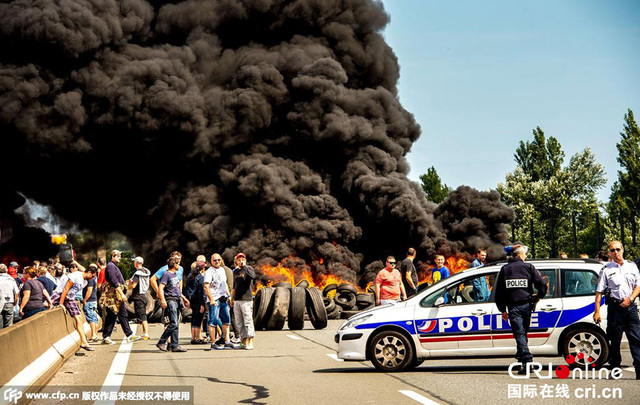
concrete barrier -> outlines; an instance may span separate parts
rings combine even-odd
[[[14,386],[27,387],[46,384],[66,359],[77,351],[79,347],[79,338],[76,332],[74,319],[63,311],[60,306],[37,314],[8,328],[0,330],[0,351],[3,355],[2,367],[0,367],[0,386]],[[85,335],[90,331],[82,313]]]

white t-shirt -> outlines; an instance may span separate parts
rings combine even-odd
[[[209,289],[213,300],[218,300],[219,298],[224,296],[227,297],[228,295],[226,292],[226,273],[223,267],[213,268],[215,267],[209,267],[205,273],[204,278],[204,284],[209,283]],[[207,296],[207,302],[209,302],[209,298]]]
[[[74,283],[73,284],[68,293],[67,296],[75,299],[78,292],[82,290],[84,281],[83,272],[78,270],[72,273],[69,273],[61,277],[61,284],[53,291],[61,294],[69,280]]]

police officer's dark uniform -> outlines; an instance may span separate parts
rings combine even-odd
[[[530,263],[525,263],[521,258],[516,256],[509,259],[507,264],[502,267],[497,279],[495,298],[498,309],[503,313],[508,312],[509,321],[515,338],[517,347],[516,358],[523,366],[533,361],[533,357],[529,350],[527,335],[530,325],[534,304],[538,297],[545,297],[547,290],[547,286],[537,269]],[[537,297],[533,296],[533,285],[538,289]]]
[[[640,322],[637,305],[633,302],[636,297],[633,293],[636,288],[640,286],[640,274],[637,266],[632,262],[624,260],[621,266],[612,260],[601,270],[597,288],[597,293],[607,293],[607,336],[611,343],[609,363],[611,367],[620,367],[621,363],[620,345],[623,332],[626,332],[633,360],[633,364],[636,372],[636,379],[640,379]],[[630,298],[631,304],[627,307],[621,306],[625,298]]]

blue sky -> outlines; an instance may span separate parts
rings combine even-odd
[[[532,140],[532,131],[537,125],[549,136],[557,137],[566,154],[565,165],[573,154],[589,147],[606,170],[608,182],[598,195],[603,200],[607,200],[618,169],[616,144],[623,129],[625,113],[629,107],[639,121],[640,115],[640,1],[481,1],[383,0],[384,6],[391,19],[383,34],[397,56],[400,67],[399,96],[404,107],[414,115],[423,132],[407,157],[411,166],[410,179],[417,181],[429,166],[434,166],[444,182],[454,188],[463,184],[482,190],[495,188],[515,166],[513,155],[520,140]]]

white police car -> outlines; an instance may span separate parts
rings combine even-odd
[[[507,262],[502,262],[461,272],[430,286],[409,300],[365,311],[350,318],[340,327],[335,338],[338,345],[338,357],[347,361],[359,361],[370,360],[376,368],[385,371],[397,371],[418,366],[427,358],[491,357],[513,357],[517,349],[509,323],[503,320],[494,300],[493,285],[501,267]],[[583,365],[590,357],[597,367],[605,363],[609,353],[609,346],[605,334],[606,325],[595,325],[593,319],[595,294],[599,273],[603,266],[602,262],[586,259],[566,260],[531,260],[549,286],[547,295],[537,303],[528,335],[529,349],[534,356],[558,356],[575,355],[578,365]],[[487,302],[476,302],[473,283],[484,280],[492,290]],[[601,307],[601,316],[605,324],[607,305]],[[578,359],[577,353],[584,353],[583,359]]]

